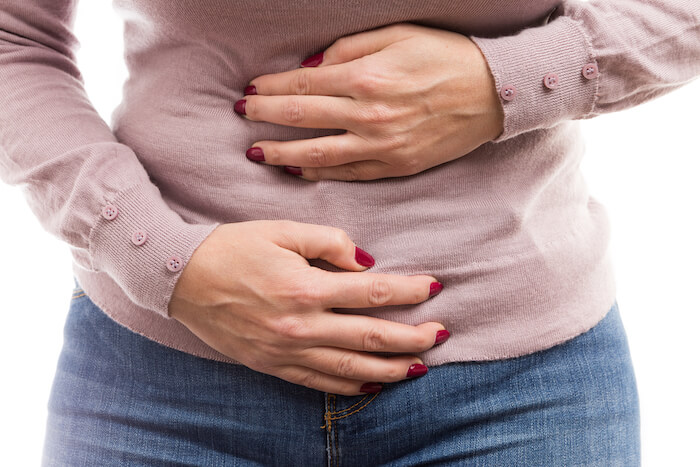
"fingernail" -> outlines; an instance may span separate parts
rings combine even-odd
[[[256,95],[257,93],[256,87],[253,85],[249,85],[251,86],[247,86],[244,90],[244,95]]]
[[[246,108],[246,101],[245,99],[241,99],[234,104],[234,108],[235,112],[240,113],[238,114],[246,115],[245,106]]]
[[[375,262],[374,258],[369,254],[363,250],[356,246],[355,249],[355,259],[358,264],[369,267],[374,266]]]
[[[246,157],[251,160],[254,161],[265,161],[264,153],[262,149],[258,147],[250,147],[246,152]]]
[[[378,383],[366,383],[361,386],[360,391],[366,393],[377,393],[381,391],[382,389],[382,385]]]
[[[323,59],[323,52],[316,54],[304,60],[301,64],[302,67],[313,67],[317,66],[322,63]]]
[[[445,330],[441,330],[436,333],[435,345],[440,344],[446,341],[450,336],[450,335],[449,331]]]
[[[436,295],[442,291],[443,287],[443,285],[439,282],[433,282],[430,284],[430,288],[429,297]]]
[[[302,175],[302,170],[300,167],[290,166],[284,166],[284,171],[291,174],[296,175]]]
[[[409,378],[422,376],[424,375],[428,372],[428,368],[424,365],[420,364],[412,364],[409,368],[406,376]]]

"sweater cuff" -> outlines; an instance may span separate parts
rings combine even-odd
[[[207,225],[187,223],[164,202],[157,187],[151,183],[143,183],[119,192],[113,199],[106,199],[102,206],[96,206],[96,221],[89,234],[89,248],[93,268],[107,272],[134,302],[140,306],[154,311],[169,319],[168,305],[177,280],[195,250],[220,223]]]
[[[584,118],[592,112],[598,89],[599,73],[590,39],[579,22],[567,16],[560,16],[542,26],[524,29],[515,35],[492,38],[470,37],[480,49],[487,61],[493,76],[504,114],[504,130],[493,142],[500,142],[528,131],[552,127],[563,120]]]

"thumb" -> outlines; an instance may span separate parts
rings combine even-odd
[[[296,222],[292,222],[277,242],[279,246],[296,252],[308,259],[320,258],[340,268],[355,271],[361,271],[374,265],[374,258],[368,253],[356,246],[343,229],[329,226]]]
[[[406,37],[408,30],[399,23],[389,25],[377,28],[342,37],[338,39],[330,46],[322,52],[314,55],[308,58],[301,63],[301,67],[311,67],[324,66],[345,63],[370,54],[378,52],[390,45]]]

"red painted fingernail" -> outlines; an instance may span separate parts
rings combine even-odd
[[[424,375],[428,372],[428,368],[424,365],[420,364],[412,364],[409,368],[406,376],[409,378],[422,376]]]
[[[450,335],[449,331],[445,330],[441,330],[436,333],[435,345],[440,344],[446,341],[450,336]]]
[[[366,383],[361,386],[360,391],[366,393],[377,393],[381,391],[382,389],[382,385],[378,383]]]
[[[245,99],[241,99],[234,104],[234,108],[235,112],[240,113],[238,114],[246,115],[246,110],[245,112],[246,105],[246,101]]]
[[[301,64],[302,67],[315,67],[322,63],[324,53],[322,52],[317,54],[316,54],[304,60]]]
[[[246,152],[246,157],[251,160],[254,161],[265,161],[264,153],[262,149],[258,147],[250,147]]]
[[[369,267],[374,266],[375,262],[374,258],[369,254],[363,250],[356,246],[355,249],[355,259],[358,264]]]
[[[433,282],[430,284],[430,288],[429,297],[436,295],[442,291],[443,287],[443,285],[439,282]]]
[[[284,171],[291,174],[296,175],[302,175],[302,170],[300,167],[290,166],[284,166]]]
[[[257,93],[256,87],[253,85],[249,85],[251,86],[247,86],[244,90],[244,95],[256,95]]]

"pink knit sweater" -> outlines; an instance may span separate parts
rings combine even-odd
[[[433,275],[445,285],[441,294],[421,304],[344,310],[412,324],[437,320],[453,333],[446,343],[420,355],[428,365],[519,356],[556,345],[593,327],[613,305],[616,289],[609,249],[610,229],[606,209],[590,195],[578,167],[586,149],[578,120],[629,108],[669,92],[700,75],[700,2],[696,0],[562,0],[440,0],[340,1],[114,0],[125,21],[126,60],[130,75],[110,126],[102,121],[87,98],[75,60],[76,41],[70,30],[77,0],[0,0],[0,175],[5,183],[20,186],[43,227],[70,245],[74,275],[89,297],[115,321],[157,342],[202,357],[232,362],[199,339],[167,312],[173,288],[193,252],[218,224],[259,219],[285,219],[339,227],[377,260],[370,272]],[[357,182],[303,180],[274,167],[249,162],[245,150],[257,140],[288,140],[335,134],[339,130],[318,130],[247,121],[232,110],[248,81],[257,76],[297,68],[302,60],[325,49],[338,37],[404,20],[471,36],[487,58],[505,114],[505,132],[463,157],[412,176]],[[311,264],[334,272],[340,270],[318,259]]]

